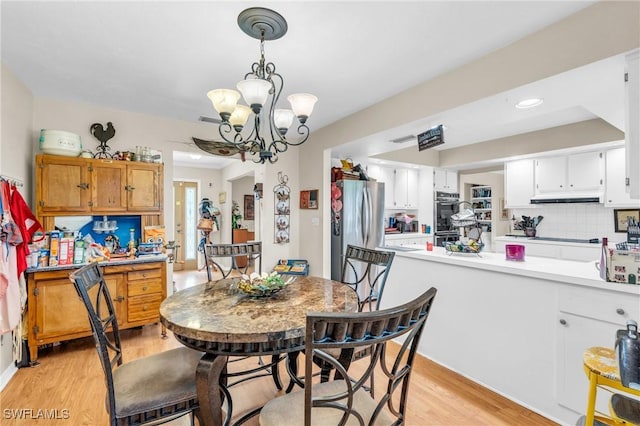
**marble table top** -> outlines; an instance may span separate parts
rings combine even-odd
[[[184,344],[195,349],[214,354],[226,355],[247,354],[270,354],[294,351],[304,347],[304,341],[307,312],[356,312],[358,302],[357,295],[351,287],[341,283],[318,277],[300,276],[284,289],[272,296],[264,298],[253,298],[237,290],[234,285],[237,278],[227,279],[201,284],[178,292],[164,300],[160,308],[160,320]]]

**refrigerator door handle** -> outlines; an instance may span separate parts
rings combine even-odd
[[[368,247],[370,235],[371,220],[372,208],[371,199],[369,189],[365,186],[363,189],[363,198],[362,221],[362,225],[363,227],[362,232],[364,243],[364,247]]]

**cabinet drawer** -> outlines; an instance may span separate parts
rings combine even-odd
[[[151,269],[149,270],[145,270],[135,271],[129,272],[127,277],[128,281],[141,280],[145,280],[155,278],[161,278],[161,269]]]
[[[128,298],[128,306],[127,310],[128,316],[128,322],[133,322],[151,319],[159,317],[159,309],[162,299],[161,294],[154,294],[150,295],[146,295],[133,297]]]
[[[637,320],[640,314],[640,296],[611,291],[590,289],[571,286],[563,286],[559,292],[559,309],[564,312],[576,314],[585,317],[595,318],[601,320],[622,325],[629,319]]]
[[[158,279],[151,279],[153,280],[148,280],[130,281],[128,284],[128,288],[127,292],[128,296],[136,296],[157,293],[162,293],[162,282]]]

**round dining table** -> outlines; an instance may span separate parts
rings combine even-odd
[[[268,297],[253,297],[240,291],[237,285],[239,277],[208,282],[178,291],[164,300],[160,307],[160,322],[173,332],[178,341],[186,346],[204,353],[196,369],[196,387],[200,409],[199,418],[207,425],[223,425],[232,418],[229,411],[223,419],[222,407],[223,397],[231,398],[221,379],[229,356],[252,356],[297,353],[304,349],[306,318],[307,312],[356,312],[358,308],[358,296],[351,287],[339,282],[312,276],[298,276],[281,291]]]

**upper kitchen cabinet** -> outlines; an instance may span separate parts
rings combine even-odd
[[[385,167],[375,164],[370,164],[367,169],[369,177],[385,184],[385,194],[384,209],[394,209],[395,207],[394,203],[395,201],[394,195],[395,189],[394,190],[395,180],[395,171],[393,168]]]
[[[91,165],[91,206],[92,210],[107,212],[121,212],[127,210],[126,193],[125,189],[127,178],[127,167],[124,162],[111,160],[105,160]]]
[[[417,169],[395,169],[395,175],[394,194],[395,198],[394,203],[396,209],[418,209],[418,176],[419,174]]]
[[[124,213],[161,213],[163,186],[163,164],[118,161],[107,159],[92,159],[47,155],[37,155],[36,160],[36,212],[38,217],[87,214],[96,215]]]
[[[626,94],[625,101],[626,106],[625,135],[626,163],[626,177],[631,199],[640,200],[640,167],[638,167],[638,158],[640,158],[640,54],[640,50],[637,50],[626,56],[625,90]]]
[[[589,195],[602,194],[604,190],[604,156],[602,152],[589,152],[577,154],[535,159],[535,195],[554,195],[565,196],[569,194],[574,195]]]
[[[458,192],[458,177],[457,172],[443,169],[434,169],[434,189],[438,191],[451,192]]]
[[[625,165],[625,148],[621,147],[607,151],[606,154],[605,207],[636,207],[640,206],[640,200],[631,198],[626,182]]]
[[[36,210],[39,217],[49,214],[56,214],[61,212],[70,213],[83,213],[87,211],[91,195],[90,186],[89,165],[86,160],[74,157],[39,155],[36,160]]]
[[[504,175],[505,197],[505,208],[511,208],[526,207],[530,206],[530,201],[534,194],[534,160],[530,159],[512,161],[505,163]]]
[[[368,166],[368,175],[380,182],[385,183],[385,209],[418,209],[418,186],[419,172],[417,169],[395,168],[381,166],[373,164]]]
[[[161,210],[162,200],[162,172],[163,168],[162,164],[132,162],[127,164],[127,185],[124,187],[127,192],[127,207],[129,211],[148,212],[156,212]]]

